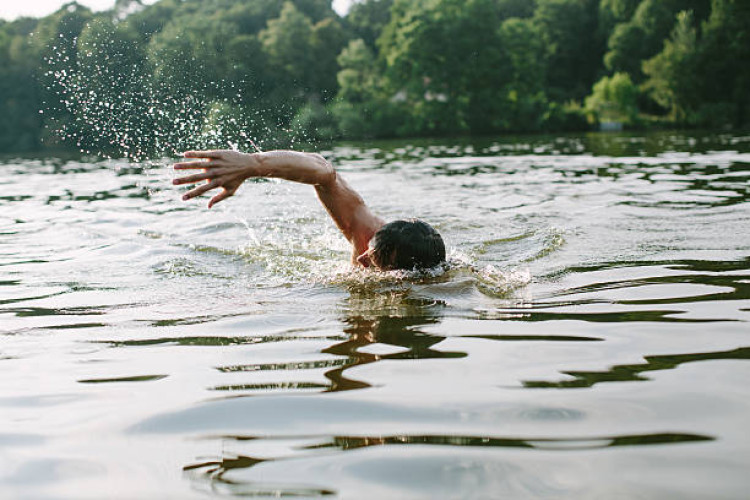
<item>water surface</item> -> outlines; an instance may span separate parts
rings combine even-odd
[[[436,225],[446,239],[452,267],[444,273],[418,278],[353,270],[348,264],[349,249],[308,186],[272,181],[246,183],[236,197],[207,211],[204,200],[180,201],[180,189],[171,187],[170,159],[140,164],[114,160],[4,157],[0,208],[0,494],[10,498],[203,498],[207,496],[277,496],[375,498],[744,498],[748,488],[750,390],[750,136],[658,133],[342,144],[323,152],[386,220],[417,215]]]

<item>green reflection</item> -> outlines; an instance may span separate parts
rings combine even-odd
[[[523,381],[524,387],[533,388],[580,388],[591,387],[599,383],[608,382],[643,381],[650,379],[639,374],[649,371],[656,371],[673,369],[683,364],[700,361],[727,359],[738,360],[750,359],[750,347],[742,347],[734,350],[704,353],[673,355],[645,356],[646,363],[615,366],[606,371],[593,372],[577,371],[566,371],[562,373],[575,377],[575,379],[555,382],[543,381]]]
[[[140,382],[144,382],[161,380],[168,377],[168,375],[144,375],[140,376],[131,376],[127,377],[111,378],[89,379],[78,380],[78,383],[90,384],[113,383]]]
[[[508,318],[509,321],[541,321],[574,320],[598,323],[659,322],[668,323],[703,323],[733,321],[738,320],[726,319],[700,319],[676,317],[673,315],[684,314],[685,311],[675,309],[673,310],[629,311],[598,313],[553,313],[534,311],[527,311],[522,316],[516,317]]]
[[[476,338],[488,340],[507,341],[547,341],[558,342],[562,341],[567,342],[595,342],[602,341],[605,339],[594,337],[558,335],[507,335],[479,334],[473,335],[461,335],[462,338]]]
[[[424,333],[418,328],[428,325],[439,323],[441,316],[441,309],[433,307],[435,302],[425,302],[414,300],[395,301],[389,305],[390,310],[401,308],[409,315],[395,315],[391,314],[375,315],[352,314],[352,311],[360,311],[367,300],[367,295],[354,294],[348,300],[347,313],[342,319],[346,326],[343,331],[348,335],[348,339],[324,349],[323,353],[345,356],[348,361],[344,365],[324,373],[331,382],[330,391],[343,391],[371,387],[368,383],[351,379],[343,374],[352,367],[373,363],[382,360],[408,360],[442,358],[466,358],[466,353],[434,350],[433,347],[443,341],[446,337]],[[399,352],[388,354],[374,354],[362,351],[362,348],[375,343],[385,344],[399,348]],[[374,302],[381,301],[382,297],[373,297]],[[351,306],[356,300],[356,307]]]
[[[687,274],[685,275],[659,276],[626,280],[624,281],[595,283],[581,287],[567,289],[558,295],[564,295],[595,292],[605,290],[632,288],[651,285],[670,284],[692,284],[726,288],[730,288],[733,290],[697,295],[692,295],[654,299],[640,299],[613,301],[610,303],[633,305],[646,305],[673,304],[693,302],[740,300],[750,299],[750,274],[717,275],[695,274]]]
[[[496,448],[522,448],[530,450],[563,451],[597,449],[630,446],[646,446],[713,441],[714,437],[704,435],[683,433],[654,433],[646,434],[573,438],[522,438],[487,436],[437,435],[344,436],[281,436],[269,437],[247,436],[220,436],[221,442],[254,442],[259,444],[284,441],[308,443],[290,447],[293,453],[261,458],[245,455],[233,455],[185,466],[183,470],[192,474],[196,479],[207,482],[213,491],[222,486],[232,486],[231,492],[245,491],[255,495],[268,494],[268,485],[252,481],[243,482],[224,478],[225,474],[232,471],[253,468],[266,462],[288,460],[325,454],[333,450],[343,452],[381,446],[426,446]],[[285,493],[292,497],[300,491],[299,486],[290,485],[275,492],[281,496]],[[331,490],[307,490],[307,495],[313,496],[335,493]]]
[[[565,275],[582,276],[588,273],[609,272],[615,269],[634,267],[653,270],[655,275],[615,281],[594,282],[553,292],[550,297],[561,298],[573,296],[584,296],[570,300],[545,301],[539,300],[519,310],[508,310],[509,313],[518,313],[507,319],[517,321],[541,321],[574,320],[611,323],[626,322],[664,322],[677,323],[736,322],[743,319],[734,317],[699,318],[679,316],[690,311],[683,307],[670,307],[685,304],[709,302],[727,303],[750,300],[750,273],[741,273],[750,270],[750,256],[731,261],[669,260],[648,262],[625,261],[585,266],[572,266],[547,277],[554,278]],[[686,285],[678,288],[673,286],[674,296],[653,298],[611,299],[597,297],[603,292],[614,290],[641,289],[645,287],[660,285]],[[559,311],[560,307],[572,309],[576,306],[607,304],[626,306],[662,306],[656,309],[595,312],[575,312]],[[675,270],[684,271],[684,274],[672,274]],[[705,292],[704,287],[714,288]],[[693,290],[700,290],[696,295]]]
[[[216,461],[204,462],[184,467],[183,471],[208,484],[211,492],[218,494],[229,494],[235,496],[279,498],[300,497],[310,498],[315,497],[335,495],[335,490],[292,484],[273,484],[247,481],[243,482],[234,481],[223,476],[227,473],[236,470],[247,469],[272,460],[245,456],[225,457]]]
[[[218,386],[215,387],[211,390],[220,391],[243,391],[274,390],[281,390],[314,389],[323,389],[328,387],[327,385],[308,382],[278,382],[276,383],[252,384],[241,384]]]
[[[398,293],[384,294],[379,290],[364,287],[364,291],[356,289],[343,303],[341,320],[344,326],[342,335],[314,338],[333,340],[337,342],[321,350],[321,354],[334,356],[314,360],[222,366],[216,368],[219,372],[227,373],[271,371],[292,374],[309,370],[328,369],[323,374],[329,384],[303,380],[260,383],[229,384],[213,387],[212,390],[245,392],[250,391],[285,390],[293,391],[316,389],[326,392],[344,391],[367,388],[371,386],[368,382],[353,379],[345,374],[351,368],[384,360],[408,360],[442,358],[463,358],[467,353],[436,350],[434,346],[443,341],[446,337],[423,333],[421,327],[438,323],[441,319],[442,310],[434,300],[421,299]],[[374,354],[362,349],[375,343],[393,346],[398,352],[383,354]],[[270,341],[268,336],[253,339],[243,338],[243,343],[261,343]],[[277,340],[289,340],[300,337],[281,336]],[[239,338],[225,339],[221,342],[239,342]],[[380,311],[384,312],[365,314],[364,311]],[[186,339],[172,339],[184,344]]]
[[[597,264],[590,264],[582,266],[570,266],[549,276],[551,277],[558,275],[575,274],[630,267],[642,267],[646,266],[655,267],[661,266],[672,269],[676,269],[697,272],[726,272],[750,270],[750,255],[741,259],[733,260],[691,260],[687,259],[671,260],[652,260],[648,261],[638,260],[621,260]]]
[[[257,364],[237,365],[218,367],[217,370],[227,373],[240,372],[270,371],[301,370],[317,369],[335,367],[346,365],[349,361],[346,359],[328,359],[320,360],[299,362],[279,363],[269,363]]]
[[[661,433],[651,434],[585,438],[537,439],[506,438],[483,436],[421,435],[403,435],[376,437],[348,436],[337,436],[323,442],[303,447],[303,449],[317,449],[336,448],[343,451],[382,445],[424,445],[482,447],[511,447],[564,450],[579,449],[590,449],[623,446],[652,445],[704,441],[713,441],[713,437],[693,434]]]
[[[107,313],[96,307],[82,307],[58,309],[54,308],[30,307],[24,307],[22,308],[11,308],[5,309],[2,311],[13,313],[19,317],[52,316],[75,315],[103,315]]]
[[[342,336],[309,336],[287,335],[267,335],[265,336],[197,336],[175,337],[165,337],[135,340],[113,341],[96,341],[96,343],[104,343],[108,344],[112,347],[142,347],[159,345],[172,346],[197,346],[199,347],[241,345],[280,342],[295,340],[338,340]]]

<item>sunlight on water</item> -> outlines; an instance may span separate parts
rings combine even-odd
[[[6,188],[0,199],[0,364],[2,416],[0,494],[10,498],[270,496],[411,498],[492,497],[610,498],[613,491],[627,498],[741,498],[745,492],[750,442],[747,437],[750,298],[750,138],[742,136],[662,133],[342,144],[322,152],[385,219],[418,216],[432,223],[446,239],[448,265],[425,273],[375,272],[352,268],[350,249],[308,186],[273,181],[246,183],[235,197],[208,211],[203,200],[181,202],[167,158],[133,161],[155,145],[128,141],[127,159],[5,158]]]

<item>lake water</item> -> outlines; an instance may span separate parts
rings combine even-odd
[[[309,187],[276,181],[247,183],[235,197],[207,211],[204,199],[182,202],[167,160],[144,164],[60,158],[4,158],[0,183],[0,495],[4,498],[204,498],[208,496],[281,496],[359,498],[746,498],[750,476],[750,136],[656,133],[343,144],[323,152],[374,209],[386,219],[420,216],[438,228],[446,240],[452,266],[445,273],[424,278],[352,270],[348,264],[349,250]]]

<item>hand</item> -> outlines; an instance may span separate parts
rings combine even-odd
[[[188,200],[214,189],[221,188],[221,192],[212,197],[208,204],[208,208],[223,200],[232,196],[246,179],[253,176],[253,170],[260,164],[255,155],[228,150],[222,151],[189,151],[184,154],[184,158],[194,158],[202,161],[179,162],[172,167],[177,170],[202,170],[202,173],[185,176],[173,180],[173,185],[194,184],[203,181],[207,182],[191,190],[182,197],[183,200]]]

